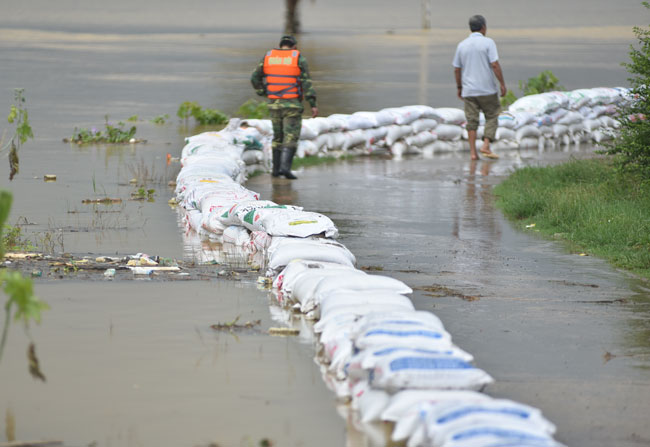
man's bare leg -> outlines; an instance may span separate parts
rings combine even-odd
[[[477,131],[475,130],[468,130],[468,140],[470,148],[471,160],[478,160],[479,158],[477,153],[476,146]]]

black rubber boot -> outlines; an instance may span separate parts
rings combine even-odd
[[[291,167],[293,158],[296,150],[290,148],[284,147],[282,149],[280,167],[279,175],[283,175],[286,179],[298,179],[291,171]]]
[[[281,157],[282,149],[273,149],[272,152],[272,177],[279,177],[280,175],[281,161]]]

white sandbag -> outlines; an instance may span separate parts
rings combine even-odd
[[[193,209],[187,211],[185,215],[185,219],[189,227],[193,230],[197,232],[201,231],[201,224],[203,217],[202,213],[199,210]]]
[[[272,121],[267,119],[246,119],[241,121],[240,126],[246,125],[252,127],[256,129],[263,135],[272,135],[273,133]]]
[[[268,247],[271,243],[272,237],[267,233],[263,231],[253,231],[250,235],[251,243],[250,248],[254,251],[264,252]]]
[[[515,136],[515,139],[520,142],[525,138],[531,138],[529,137],[538,138],[541,134],[539,128],[535,125],[530,124],[517,129]]]
[[[503,128],[511,129],[515,129],[517,123],[516,120],[515,116],[511,113],[507,112],[502,112],[498,117],[498,127]]]
[[[569,128],[567,125],[559,124],[554,124],[552,127],[552,131],[554,139],[555,138],[560,138],[569,133]]]
[[[301,125],[300,140],[312,140],[316,138],[320,132],[317,124],[308,119],[303,119]]]
[[[456,108],[436,108],[435,111],[441,119],[437,120],[442,124],[449,124],[458,126],[462,125],[466,122],[466,118],[463,110]]]
[[[272,201],[268,200],[249,200],[247,201],[240,201],[235,203],[223,213],[220,217],[222,221],[225,225],[242,225],[243,220],[246,215],[253,210],[264,207],[288,207],[285,205],[279,205]]]
[[[366,144],[366,135],[363,129],[359,129],[347,131],[343,133],[344,141],[341,150],[347,151],[357,146]]]
[[[523,424],[512,422],[508,422],[492,423],[486,422],[466,426],[449,432],[438,442],[433,446],[456,447],[495,446],[511,446],[524,447],[528,446],[551,447],[561,446],[562,444],[557,443],[551,436],[542,430]]]
[[[461,150],[462,145],[460,140],[456,141],[449,141],[437,140],[428,146],[433,153],[439,153],[456,152]]]
[[[351,380],[368,380],[368,373],[374,369],[379,361],[389,356],[417,355],[446,356],[451,356],[463,359],[465,361],[469,362],[473,361],[473,356],[465,351],[454,346],[440,350],[387,345],[383,346],[375,347],[359,351],[351,358],[346,366],[346,373]]]
[[[429,131],[433,129],[437,126],[438,122],[434,119],[430,118],[421,118],[411,123],[412,131],[416,134],[425,131]]]
[[[412,293],[412,289],[401,281],[387,276],[371,274],[368,274],[360,270],[342,272],[336,281],[322,281],[315,290],[315,294],[325,294],[333,290],[339,289],[356,290],[369,290],[380,289],[397,293],[406,294]]]
[[[386,304],[376,304],[363,307],[351,306],[352,307],[341,312],[334,312],[326,318],[322,317],[319,321],[314,324],[314,331],[318,333],[322,332],[328,325],[336,321],[342,320],[349,321],[357,319],[362,316],[374,312],[401,312],[405,310],[404,306],[400,305]],[[413,308],[406,310],[415,310]]]
[[[508,111],[512,113],[523,112],[531,113],[537,116],[543,115],[551,111],[556,103],[549,98],[540,94],[535,94],[522,97],[518,99],[509,106]]]
[[[516,138],[516,131],[511,128],[502,127],[498,127],[495,135],[495,139],[498,140],[515,140]]]
[[[302,312],[307,312],[311,310],[315,307],[314,298],[314,292],[321,280],[328,277],[336,277],[341,275],[342,271],[358,271],[349,264],[337,264],[341,267],[310,269],[306,270],[296,275],[289,287],[290,297],[293,301],[300,303],[300,309],[304,306],[305,310]]]
[[[436,109],[430,106],[426,105],[412,105],[406,107],[417,111],[420,115],[420,119],[432,119],[438,121],[440,120],[440,116],[438,114]]]
[[[358,320],[355,324],[355,328],[351,336],[355,338],[360,334],[368,330],[387,326],[387,325],[399,327],[409,328],[427,326],[425,327],[444,329],[443,323],[435,314],[425,311],[417,311],[413,312],[405,312],[385,314],[379,313],[368,314]]]
[[[293,289],[295,281],[300,274],[306,271],[314,270],[319,272],[328,269],[350,269],[353,267],[334,263],[298,259],[290,262],[273,280],[273,287],[279,290],[282,290],[289,295]]]
[[[318,152],[318,147],[314,140],[301,139],[298,143],[296,154],[299,158],[303,158],[306,156],[315,156]]]
[[[250,235],[249,231],[245,228],[241,226],[237,225],[231,225],[223,230],[222,239],[224,243],[230,243],[237,246],[242,246],[250,241]]]
[[[393,116],[393,123],[399,125],[407,125],[411,123],[421,117],[422,113],[421,109],[406,106],[404,107],[388,108],[380,110],[383,113],[387,113]]]
[[[477,128],[476,133],[476,139],[479,141],[483,140],[484,136],[484,127],[485,126],[481,125]],[[462,132],[462,137],[465,141],[469,139],[469,132],[464,128],[463,128]]]
[[[599,130],[594,130],[591,134],[591,136],[592,140],[596,143],[600,143],[606,141],[611,140],[615,138],[615,136],[613,132],[601,129],[597,129]]]
[[[264,162],[264,153],[260,150],[245,150],[242,154],[241,160],[248,166],[254,165],[256,164],[260,164]]]
[[[328,134],[329,137],[327,145],[329,151],[339,150],[343,150],[343,147],[346,142],[346,138],[344,132],[332,132]]]
[[[450,124],[446,124],[442,123],[444,124],[440,124],[432,131],[436,136],[438,140],[449,141],[455,141],[460,140],[462,136],[463,128],[458,125]]]
[[[464,402],[468,403],[479,402],[492,399],[487,395],[476,391],[460,390],[420,390],[409,389],[400,391],[392,396],[390,401],[380,416],[382,420],[386,421],[397,422],[421,403],[428,402],[435,404],[439,404],[447,402]]]
[[[408,136],[404,139],[405,143],[410,146],[421,147],[428,145],[432,143],[437,140],[437,136],[433,134],[430,130],[424,130],[414,135]]]
[[[314,143],[317,148],[318,152],[327,152],[329,148],[330,145],[331,135],[330,133],[322,133],[318,135],[314,141]]]
[[[332,132],[337,131],[342,132],[340,131],[345,131],[349,128],[347,126],[351,115],[347,114],[333,114],[327,117],[327,118]]]
[[[357,334],[353,341],[358,350],[370,349],[381,346],[391,346],[396,347],[400,346],[438,350],[446,350],[452,346],[450,334],[445,330],[436,326],[430,327],[425,326],[405,327],[372,327]]]
[[[281,207],[265,208],[258,208],[250,212],[242,219],[241,224],[252,231],[264,231],[273,236],[307,237],[313,235],[322,235],[329,238],[338,236],[338,231],[336,227],[329,217],[318,213]]]
[[[538,137],[525,137],[519,141],[518,142],[519,148],[538,148],[540,143],[540,138]]]
[[[388,133],[388,127],[385,126],[383,127],[368,129],[364,131],[367,145],[372,145],[377,143],[386,137]]]
[[[584,129],[588,132],[592,132],[602,127],[602,124],[600,120],[596,119],[585,119],[583,122]]]
[[[405,309],[413,309],[411,300],[402,294],[381,289],[361,290],[350,290],[342,288],[337,288],[323,294],[319,294],[319,301],[317,306],[311,311],[314,319],[318,319],[322,316],[326,316],[337,308],[347,306],[363,306],[376,303],[387,304],[403,304]],[[319,286],[316,286],[317,291]]]
[[[427,416],[431,409],[445,404],[460,403],[468,404],[485,402],[492,399],[487,395],[472,391],[459,391],[413,390],[407,390],[396,393],[380,416],[383,420],[396,422],[390,438],[395,442],[400,442],[408,440],[416,444],[414,437],[423,442],[427,436],[426,426]]]
[[[202,229],[209,233],[216,235],[220,235],[224,232],[228,225],[224,225],[219,218],[219,215],[223,212],[223,208],[219,207],[212,210],[214,211],[207,213],[202,213],[202,217],[200,225]]]
[[[430,407],[427,413],[425,424],[426,435],[431,445],[442,445],[449,434],[470,426],[487,423],[498,426],[502,423],[518,423],[553,436],[556,430],[555,425],[543,417],[540,410],[520,403],[505,399],[492,399],[480,402],[464,403],[453,402],[449,403],[444,403]]]
[[[405,141],[401,140],[396,142],[391,145],[390,149],[390,153],[397,159],[401,158],[403,155],[407,153],[408,147],[407,143]]]
[[[367,382],[359,382],[352,390],[352,402],[358,411],[362,422],[367,423],[379,420],[380,414],[390,401],[391,396],[383,390],[377,390],[370,388]]]
[[[383,389],[389,392],[393,392],[404,389],[456,389],[479,390],[488,384],[493,382],[492,378],[484,371],[461,359],[449,356],[439,356],[406,355],[406,356],[394,357],[390,356],[377,364],[370,376],[370,383],[373,388]]]
[[[294,259],[298,259],[329,262],[345,265],[353,267],[356,261],[351,252],[346,248],[341,246],[322,244],[315,244],[305,240],[303,243],[289,244],[281,247],[269,254],[268,267],[271,272],[278,271]]]
[[[400,125],[394,124],[396,125],[387,126],[387,133],[385,138],[387,145],[391,146],[397,141],[413,133],[413,128],[409,125]]]
[[[359,111],[361,112],[356,112],[351,115],[347,126],[349,130],[366,129],[375,127],[379,126],[375,111],[374,112]]]
[[[585,127],[582,121],[580,122],[569,125],[569,134],[573,136],[574,135],[579,135],[585,132]]]
[[[618,129],[620,127],[620,123],[609,116],[603,115],[598,118],[600,121],[602,126],[605,127],[614,129]]]

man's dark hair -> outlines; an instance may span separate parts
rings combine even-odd
[[[469,25],[470,29],[472,32],[476,32],[480,31],[483,27],[484,26],[486,26],[486,22],[485,18],[481,15],[473,15],[469,20]]]
[[[283,35],[281,39],[279,45],[280,47],[285,46],[287,46],[291,47],[298,44],[294,36],[288,35]]]

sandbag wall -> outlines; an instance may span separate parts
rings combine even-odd
[[[468,150],[465,114],[462,109],[445,107],[437,108],[421,105],[414,105],[385,109],[375,112],[362,111],[351,114],[338,114],[310,119],[304,119],[297,153],[299,157],[340,152],[369,153],[381,151],[390,153],[396,156],[421,153],[426,154]],[[552,92],[522,97],[500,114],[494,150],[577,144],[591,142],[599,143],[612,137],[619,124],[616,118],[620,106],[629,100],[629,88],[585,88],[566,92]],[[270,120],[244,120],[247,124],[258,129],[262,135],[269,137],[273,133]],[[481,125],[478,130],[478,137],[482,139],[484,119],[481,115]]]
[[[370,445],[386,445],[393,441],[415,446],[469,447],[508,445],[543,447],[560,446],[553,438],[555,427],[537,409],[514,401],[492,398],[481,391],[494,380],[488,373],[474,365],[472,355],[455,345],[440,319],[430,312],[416,310],[408,296],[413,290],[401,281],[385,276],[370,274],[356,268],[356,256],[337,240],[338,229],[327,216],[295,206],[275,204],[242,186],[246,173],[245,153],[262,141],[268,145],[268,137],[253,122],[248,125],[233,120],[223,131],[204,133],[188,138],[181,154],[182,168],[177,178],[176,194],[182,224],[193,240],[210,239],[220,242],[224,253],[240,252],[263,266],[281,312],[284,316],[300,314],[304,327],[302,336],[312,340],[325,383],[342,400],[349,402],[346,408],[355,426],[366,435]],[[384,429],[386,423],[395,424],[388,435]],[[418,120],[436,120],[420,116]],[[407,125],[391,124],[384,127]]]

